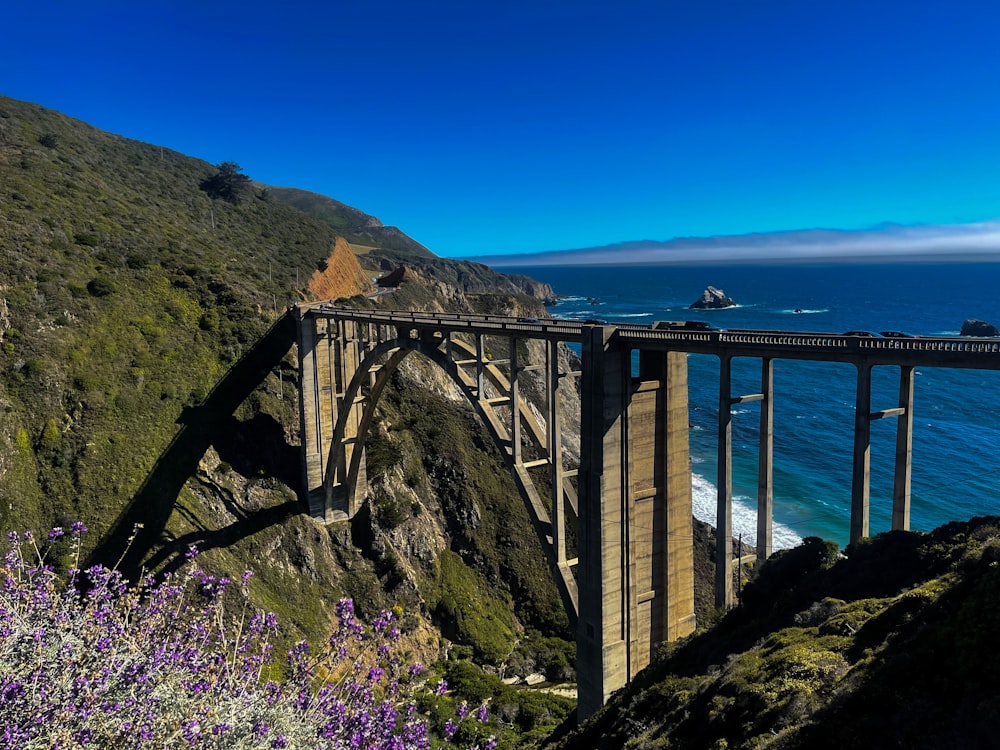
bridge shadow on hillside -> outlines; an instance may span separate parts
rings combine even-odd
[[[175,539],[165,537],[165,529],[184,484],[195,475],[200,461],[210,446],[215,445],[222,459],[232,464],[234,469],[251,476],[273,477],[291,487],[299,486],[297,473],[288,467],[297,467],[297,450],[286,443],[280,426],[271,416],[259,415],[247,423],[241,423],[232,415],[238,407],[282,360],[295,342],[295,323],[291,313],[285,313],[231,368],[200,405],[186,409],[178,420],[181,427],[112,528],[91,553],[88,563],[112,565],[119,560],[118,569],[133,580],[141,571],[145,555],[152,545],[163,545],[150,562],[154,568],[172,566],[172,558],[181,558],[190,544],[197,543],[202,548],[225,546],[284,520],[298,510],[299,502],[291,501],[249,514],[230,501],[225,504],[236,515],[237,521],[217,531],[201,531]],[[262,440],[248,441],[243,437],[248,424]],[[129,543],[140,524],[135,543]]]

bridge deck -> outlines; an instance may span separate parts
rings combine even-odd
[[[863,363],[874,365],[918,365],[953,368],[1000,370],[1000,339],[988,338],[920,336],[906,337],[884,337],[815,332],[745,329],[689,329],[682,323],[654,323],[648,326],[629,324],[603,324],[617,340],[618,346],[633,349],[711,354],[724,357],[745,357]],[[316,303],[305,307],[311,315],[338,318],[379,325],[406,326],[445,332],[462,332],[486,335],[525,335],[536,338],[580,344],[585,330],[595,324],[552,318],[539,319],[507,316],[372,310],[350,310],[327,303]]]

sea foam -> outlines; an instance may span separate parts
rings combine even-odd
[[[715,526],[717,518],[717,505],[718,491],[714,484],[699,474],[692,472],[692,499],[694,516],[700,520]],[[757,513],[755,508],[750,505],[747,498],[735,497],[732,502],[733,524],[733,538],[739,538],[742,534],[742,542],[756,546],[756,533]],[[790,528],[780,523],[774,523],[772,529],[772,545],[775,550],[794,547],[802,543],[802,537]]]

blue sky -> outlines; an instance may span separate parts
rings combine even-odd
[[[285,2],[9,0],[4,5],[4,41],[0,48],[0,93],[41,104],[113,132],[212,161],[236,160],[254,180],[321,192],[394,224],[441,256],[473,256],[593,247],[626,241],[816,228],[859,229],[890,222],[906,225],[985,222],[1000,217],[1000,3],[975,0],[886,2],[779,0],[416,2]]]

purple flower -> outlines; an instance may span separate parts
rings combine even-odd
[[[430,748],[426,725],[407,691],[424,689],[413,679],[423,671],[421,664],[403,665],[386,642],[393,639],[395,615],[383,612],[370,630],[356,620],[352,601],[346,598],[336,605],[340,623],[332,639],[320,649],[299,641],[287,652],[293,669],[283,671],[272,642],[278,618],[254,609],[245,589],[234,614],[230,598],[221,595],[229,581],[194,568],[190,558],[183,572],[157,580],[148,575],[132,586],[118,571],[97,565],[87,569],[85,590],[78,588],[77,571],[60,576],[33,547],[26,556],[23,543],[32,535],[11,535],[0,582],[0,645],[27,644],[0,659],[0,707],[6,717],[0,747],[123,746],[192,747],[248,745],[281,748],[315,745],[393,750]],[[80,522],[69,527],[74,537],[87,531]],[[67,533],[58,526],[48,537],[54,541]],[[443,679],[437,686],[438,695],[448,690]],[[281,682],[267,678],[285,672]]]
[[[48,536],[48,541],[53,541],[63,536],[64,534],[62,527],[54,527],[49,531]]]

